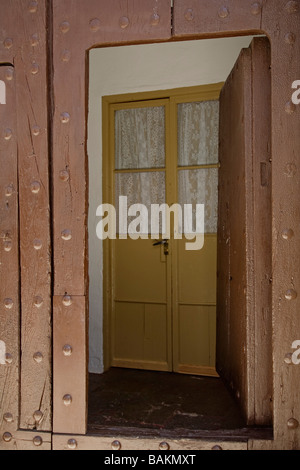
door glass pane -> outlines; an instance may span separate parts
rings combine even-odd
[[[149,107],[132,109],[123,109],[115,112],[115,169],[132,169],[165,168],[165,110],[164,106]]]
[[[208,101],[189,103],[183,103],[178,105],[178,166],[184,166],[210,164],[214,164],[218,163],[218,141],[219,119],[219,102],[215,100],[213,101]]]
[[[142,204],[147,208],[148,216],[148,230],[146,233],[150,234],[151,228],[151,204],[165,204],[165,171],[154,172],[128,173],[117,173],[115,176],[115,188],[116,206],[117,214],[119,214],[119,196],[127,196],[127,204],[128,208],[134,204]],[[128,216],[128,225],[137,217],[135,216]],[[118,225],[117,225],[117,231],[119,234]]]
[[[193,222],[192,226],[194,231],[196,228],[196,221],[195,216],[196,204],[204,204],[205,214],[204,224],[205,228],[205,233],[217,233],[218,199],[218,168],[209,168],[207,169],[185,170],[179,170],[178,175],[178,194],[179,204],[192,204],[193,208]]]

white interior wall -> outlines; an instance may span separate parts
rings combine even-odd
[[[242,48],[249,46],[252,37],[238,37],[232,38],[190,41],[145,45],[137,45],[94,49],[90,51],[89,113],[88,124],[89,186],[89,279],[90,283],[89,294],[89,346],[90,350],[89,369],[91,373],[103,373],[102,310],[102,244],[96,235],[96,226],[99,220],[96,216],[96,209],[102,202],[102,96],[134,92],[168,89],[214,83],[225,81],[231,70]]]

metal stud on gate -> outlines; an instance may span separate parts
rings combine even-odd
[[[34,412],[33,416],[36,423],[40,423],[43,417],[43,413],[39,410],[38,410]]]
[[[32,75],[34,75],[38,74],[39,70],[39,65],[35,62],[33,62],[31,67],[31,71]]]
[[[38,251],[41,250],[42,246],[42,241],[39,239],[35,239],[33,243],[34,249]]]
[[[38,8],[38,1],[36,0],[31,0],[29,4],[29,8],[28,8],[30,13],[36,13]]]
[[[292,300],[296,299],[297,295],[297,292],[293,289],[288,289],[285,294],[285,298],[290,301],[291,300]]]
[[[4,251],[6,252],[10,252],[12,249],[12,241],[8,239],[4,240]]]
[[[111,446],[112,450],[116,450],[116,451],[121,449],[121,445],[120,441],[116,440],[112,442]]]
[[[66,406],[70,406],[72,402],[72,396],[70,394],[66,394],[65,396],[64,394],[63,401],[64,405]]]
[[[299,426],[299,422],[294,418],[290,418],[287,423],[288,428],[293,430],[298,428]]]
[[[292,364],[292,353],[287,353],[284,358],[284,362],[287,364]]]
[[[8,423],[14,422],[13,421],[13,415],[10,413],[8,412],[4,414],[3,417],[4,421]]]
[[[41,188],[41,186],[39,182],[37,181],[33,181],[31,184],[31,192],[34,194],[38,194]]]
[[[5,77],[7,81],[11,81],[13,79],[14,75],[14,68],[12,67],[7,67],[5,74]]]
[[[41,437],[39,436],[35,436],[33,440],[33,444],[38,447],[42,445],[43,443],[43,441]]]
[[[73,450],[77,448],[78,445],[76,440],[74,439],[69,439],[67,445],[67,446],[69,449],[73,449]]]
[[[290,240],[294,235],[294,234],[293,230],[289,228],[290,229],[284,229],[282,232],[282,238],[285,240]]]
[[[43,354],[40,352],[36,352],[33,356],[34,361],[37,363],[41,363],[43,360]]]
[[[62,301],[64,306],[69,307],[72,303],[72,297],[68,295],[66,295],[63,297],[63,301]]]
[[[285,105],[285,112],[288,114],[293,114],[296,110],[296,106],[292,101],[288,101]]]
[[[151,17],[150,22],[152,26],[155,26],[159,24],[160,20],[160,16],[156,13],[154,13]]]
[[[12,434],[8,432],[5,432],[2,437],[3,439],[3,441],[7,442],[7,443],[11,441],[12,439]]]
[[[170,445],[166,442],[164,441],[165,442],[161,442],[159,445],[159,450],[166,451],[170,449]]]
[[[261,4],[256,2],[251,5],[251,12],[253,15],[257,15],[261,13],[262,8]]]
[[[13,45],[13,40],[10,38],[6,38],[3,43],[5,48],[9,50]]]
[[[124,17],[121,17],[119,22],[120,26],[122,29],[126,29],[129,25],[129,21],[128,17],[122,16]]]
[[[61,118],[61,122],[64,124],[67,124],[70,120],[70,116],[68,112],[62,112],[60,118]]]
[[[70,30],[70,26],[69,22],[65,21],[64,21],[60,24],[60,28],[61,32],[65,34]]]
[[[43,302],[43,301],[42,297],[38,296],[37,295],[34,299],[34,305],[36,308],[40,308],[42,306]]]
[[[7,298],[5,299],[4,300],[4,305],[7,310],[11,310],[12,309],[14,304],[12,299],[11,298]]]
[[[68,357],[71,356],[73,351],[71,346],[67,344],[65,346],[64,344],[63,351],[64,356]]]
[[[66,241],[68,241],[72,239],[72,235],[71,230],[67,229],[66,229],[61,232],[61,238]]]
[[[34,127],[33,125],[32,132],[34,136],[38,136],[40,133],[40,127],[37,125],[35,125]]]
[[[66,182],[69,180],[69,172],[66,170],[62,170],[59,175],[61,181]]]
[[[290,32],[289,32],[285,34],[284,39],[287,44],[294,44],[296,40],[296,37],[294,33]]]
[[[192,9],[190,8],[186,10],[185,15],[184,15],[186,20],[188,21],[192,21],[194,18],[194,13]]]
[[[10,197],[12,196],[14,192],[14,188],[12,184],[11,184],[7,186],[5,190],[5,195],[6,197]]]
[[[285,9],[289,14],[291,14],[295,13],[299,11],[299,3],[295,0],[291,0],[286,4]]]
[[[71,57],[71,52],[69,50],[65,50],[62,52],[61,59],[64,62],[69,62]]]
[[[92,32],[96,32],[100,29],[101,23],[100,19],[99,18],[95,18],[91,20],[89,24],[90,28],[90,29]]]
[[[12,364],[13,360],[13,358],[11,354],[10,353],[6,353],[5,358],[6,364]]]
[[[12,130],[10,128],[6,128],[4,131],[4,138],[7,142],[8,141],[12,138]]]
[[[219,17],[223,19],[227,17],[228,17],[229,13],[229,11],[227,7],[226,6],[222,6],[219,10],[218,13]]]
[[[32,35],[31,38],[31,44],[34,48],[35,47],[39,44],[39,38],[37,33],[36,33]]]

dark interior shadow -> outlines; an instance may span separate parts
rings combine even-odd
[[[199,438],[246,439],[251,438],[268,439],[272,438],[272,429],[268,427],[252,427],[246,426],[237,404],[220,378],[196,376],[164,372],[148,371],[129,369],[113,368],[101,375],[89,374],[89,432],[98,433],[105,435],[117,435],[143,437],[160,436],[178,438]]]

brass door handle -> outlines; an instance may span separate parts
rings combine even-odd
[[[165,240],[157,240],[154,244],[153,242],[153,246],[163,245],[168,244],[168,243],[167,239],[163,239]]]
[[[157,240],[157,241],[153,243],[153,246],[163,245],[164,247],[164,255],[168,255],[169,253],[169,247],[168,240],[166,239],[162,240]]]

